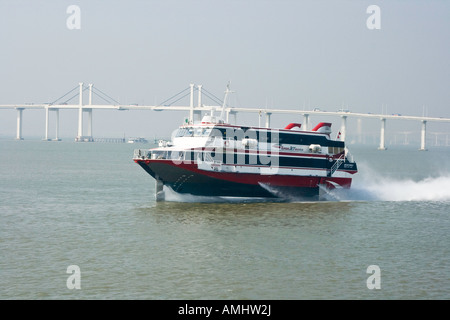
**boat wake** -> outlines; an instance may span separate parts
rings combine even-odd
[[[429,177],[419,180],[415,180],[407,178],[399,179],[384,177],[380,174],[369,170],[359,171],[366,173],[355,180],[351,188],[346,190],[342,188],[331,190],[321,186],[321,197],[319,201],[450,201],[450,175],[449,173],[436,177]],[[267,202],[311,202],[311,200],[299,198],[295,196],[286,194],[281,190],[265,184],[259,184],[264,188],[278,198],[258,198],[198,196],[187,194],[180,194],[165,186],[164,189],[165,197],[165,201],[180,202],[224,203]]]
[[[356,197],[356,200],[359,196],[363,200],[401,201],[450,201],[450,175],[447,176],[433,177],[426,178],[420,181],[416,181],[409,179],[401,180],[397,180],[386,178],[385,179],[379,178],[378,181],[362,186],[355,185],[351,192],[348,193]]]
[[[433,177],[428,177],[420,179],[404,178],[396,178],[386,177],[379,173],[372,170],[368,167],[360,170],[361,176],[354,180],[351,189],[343,190],[338,190],[340,198],[344,200],[381,201],[450,201],[450,173],[445,173],[439,176]]]

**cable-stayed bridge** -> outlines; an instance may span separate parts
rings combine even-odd
[[[229,107],[224,101],[205,89],[200,85],[192,85],[157,105],[149,105],[121,104],[116,100],[92,85],[80,84],[54,101],[49,103],[39,104],[20,104],[0,105],[0,109],[17,109],[17,121],[16,140],[22,140],[22,127],[23,111],[27,109],[43,109],[45,113],[45,129],[44,140],[60,140],[59,135],[59,111],[69,109],[78,110],[78,130],[74,141],[94,141],[92,134],[92,116],[93,110],[130,110],[171,111],[185,111],[190,115],[186,118],[187,123],[194,123],[201,120],[203,114],[216,112],[223,113],[225,122],[236,123],[236,117],[238,113],[257,113],[261,121],[263,115],[265,119],[265,127],[270,128],[271,114],[289,114],[303,116],[303,121],[302,129],[306,130],[310,129],[310,116],[333,116],[341,118],[340,137],[344,141],[346,136],[348,118],[371,118],[380,120],[379,150],[386,150],[385,140],[386,120],[405,120],[421,122],[420,141],[420,150],[426,150],[427,122],[443,122],[450,123],[450,118],[417,116],[377,114],[369,113],[358,113],[342,110],[335,112],[321,110],[317,108],[313,110],[279,109],[270,108],[243,108]],[[54,139],[49,138],[49,112],[55,112],[56,132]],[[191,97],[189,105],[183,106],[172,105],[187,96]],[[209,97],[216,105],[206,105],[202,103],[203,96]],[[92,104],[94,95],[108,104]],[[88,94],[88,104],[83,104],[83,95],[86,90]],[[84,113],[88,113],[87,125],[84,125]],[[197,91],[197,101],[194,105],[194,95]],[[78,97],[78,103],[71,102]]]

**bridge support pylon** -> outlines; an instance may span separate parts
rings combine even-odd
[[[386,118],[381,118],[381,122],[380,139],[380,145],[378,149],[379,150],[386,150],[385,143],[385,134]]]
[[[426,146],[426,125],[427,121],[426,120],[422,120],[421,137],[421,145],[419,151],[427,151]]]
[[[22,133],[22,115],[23,117],[22,110],[23,112],[24,108],[16,108],[17,112],[17,127],[16,136],[16,140],[23,140]]]

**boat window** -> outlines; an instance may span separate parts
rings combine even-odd
[[[202,132],[202,136],[209,136],[209,135],[211,131],[211,129],[203,129]]]
[[[181,128],[177,130],[175,137],[188,137],[193,136],[194,131],[193,128]]]
[[[200,137],[202,136],[203,128],[196,128],[194,132],[194,136],[196,137]]]
[[[187,130],[183,128],[179,129],[178,129],[175,136],[177,137],[181,137],[183,136],[185,131]]]
[[[328,149],[330,154],[333,154],[334,155],[342,153],[344,150],[344,148],[338,147],[329,147]]]
[[[194,131],[194,136],[197,137],[201,137],[208,136],[210,134],[211,130],[212,129],[200,128],[196,128]]]
[[[151,154],[151,158],[154,159],[165,159],[167,156],[167,152],[163,151],[152,151]]]

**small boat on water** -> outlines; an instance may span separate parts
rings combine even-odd
[[[137,138],[129,138],[127,142],[128,143],[148,143],[148,142],[145,138],[139,137]]]

